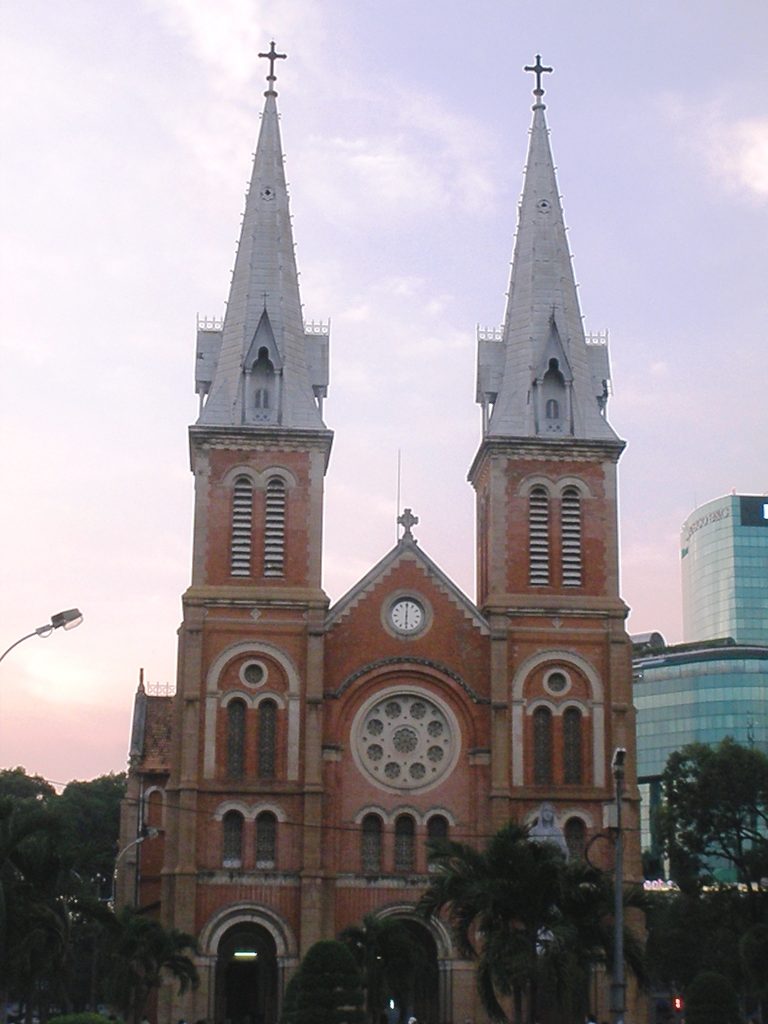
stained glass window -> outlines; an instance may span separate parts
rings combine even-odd
[[[395,823],[395,872],[412,872],[415,867],[415,826],[414,819],[409,815],[399,815]]]
[[[258,773],[260,778],[275,778],[276,747],[276,720],[277,706],[274,700],[269,699],[261,702],[258,708]]]
[[[582,715],[577,708],[570,707],[565,710],[563,717],[563,741],[564,783],[577,784],[582,783]]]
[[[533,714],[534,756],[534,784],[539,785],[551,784],[553,780],[552,765],[552,715],[549,709],[545,707],[537,707]]]
[[[224,815],[222,824],[223,828],[223,840],[222,863],[225,868],[239,868],[242,864],[243,817],[239,812],[231,810]]]
[[[227,716],[227,775],[231,778],[241,778],[244,773],[245,721],[246,706],[243,700],[231,700],[227,706],[226,712]]]
[[[362,821],[361,844],[361,866],[364,874],[380,874],[382,865],[382,820],[377,814],[366,814]]]
[[[276,859],[277,817],[271,812],[266,811],[259,814],[256,819],[256,866],[260,868],[269,868],[274,867]]]

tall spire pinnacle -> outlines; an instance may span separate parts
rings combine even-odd
[[[319,403],[326,392],[328,331],[326,326],[313,323],[310,333],[305,333],[299,290],[275,89],[274,61],[286,56],[276,52],[273,41],[268,53],[258,55],[271,61],[266,97],[224,321],[220,331],[207,327],[198,333],[197,391],[207,396],[198,421],[202,425],[229,426],[284,427],[291,429],[324,429]]]
[[[505,320],[501,334],[479,335],[477,401],[484,407],[484,430],[488,436],[619,440],[604,417],[609,375],[606,344],[590,344],[585,337],[544,111],[541,75],[553,69],[543,66],[538,54],[535,65],[524,68],[536,75],[535,101],[523,191],[520,203]]]

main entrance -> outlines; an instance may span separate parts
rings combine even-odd
[[[277,959],[274,939],[265,928],[249,923],[235,924],[222,938],[219,944],[216,968],[215,1001],[215,1020],[224,1024],[276,1024],[278,1011]]]
[[[419,922],[408,918],[398,918],[399,923],[409,932],[412,938],[422,949],[423,955],[412,982],[407,986],[407,991],[391,994],[386,1015],[388,1024],[406,1024],[410,1017],[415,1016],[419,1024],[437,1024],[445,1019],[446,1008],[441,1012],[439,989],[439,974],[436,943],[428,928]]]

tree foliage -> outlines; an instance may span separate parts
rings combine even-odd
[[[341,941],[325,940],[316,943],[309,949],[298,970],[288,987],[283,1016],[283,1024],[362,1024],[364,1018],[363,1007],[363,996],[360,974],[350,949]]]
[[[586,1012],[587,982],[592,965],[604,963],[610,967],[613,947],[613,885],[607,876],[583,862],[567,863],[555,845],[529,840],[527,829],[511,823],[494,835],[483,851],[461,843],[440,840],[431,844],[431,860],[436,869],[419,907],[426,914],[446,913],[462,955],[477,960],[479,993],[487,1013],[495,1021],[507,1020],[502,1001],[511,996],[516,1020],[522,1024],[524,1000],[532,1023],[536,1016],[539,988],[545,989],[560,1008],[574,1015]],[[641,948],[633,932],[625,931],[626,960],[641,980],[645,978]],[[644,906],[642,893],[627,892],[627,904]]]
[[[664,805],[660,813],[661,830],[673,877],[684,888],[691,889],[701,880],[712,877],[717,859],[732,867],[738,880],[755,889],[768,874],[768,757],[759,750],[744,747],[727,737],[716,748],[699,743],[691,744],[670,755],[663,776]]]
[[[701,972],[694,979],[686,994],[686,1024],[740,1024],[741,1019],[736,992],[727,978],[716,972]]]

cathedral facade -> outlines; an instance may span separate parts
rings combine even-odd
[[[503,328],[478,336],[477,400],[482,409],[482,436],[468,476],[477,496],[477,595],[471,601],[428,556],[414,534],[417,519],[404,509],[399,543],[334,605],[322,590],[323,486],[333,438],[322,416],[328,381],[328,329],[302,318],[276,101],[273,45],[263,115],[225,318],[198,324],[196,383],[201,411],[189,434],[195,495],[192,579],[184,600],[175,695],[139,690],[135,705],[118,896],[198,938],[201,985],[182,997],[164,988],[157,1011],[161,1024],[180,1019],[256,1024],[276,1023],[286,982],[307,948],[372,914],[404,920],[435,968],[416,1005],[392,1007],[392,1023],[413,1013],[428,1024],[481,1018],[472,965],[459,957],[447,927],[418,917],[414,908],[429,879],[426,841],[445,836],[480,845],[510,818],[536,825],[543,803],[571,857],[582,856],[591,838],[612,826],[615,807],[611,760],[617,746],[627,749],[626,864],[628,877],[639,877],[631,653],[618,586],[616,467],[624,445],[605,418],[610,376],[606,343],[584,335],[545,119],[539,61],[530,142]],[[611,867],[610,845],[601,842],[591,856]],[[603,990],[595,993],[597,1012],[608,1013]]]

